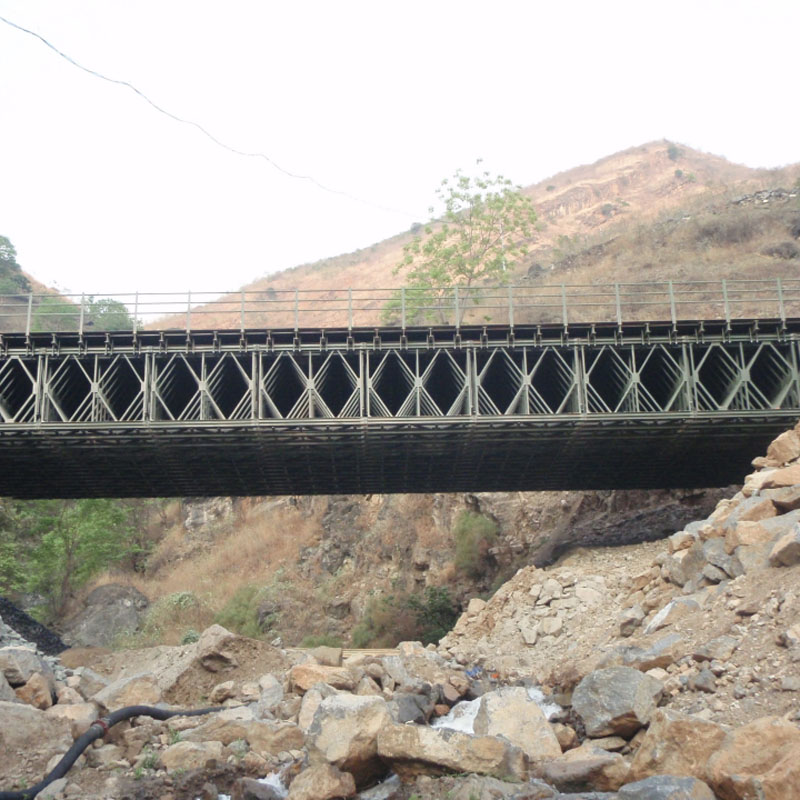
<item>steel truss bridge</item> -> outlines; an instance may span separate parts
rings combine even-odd
[[[680,295],[673,294],[660,321],[624,321],[619,286],[607,293],[614,299],[610,321],[570,321],[567,304],[559,302],[565,317],[555,322],[472,322],[458,314],[445,324],[355,326],[352,305],[342,326],[296,326],[207,330],[182,327],[105,331],[63,324],[64,330],[0,333],[0,495],[43,497],[225,495],[699,487],[737,483],[773,437],[800,419],[800,280],[794,295],[778,282],[776,313],[738,318],[729,313],[713,320],[681,319],[675,312]],[[517,320],[526,318],[526,309],[509,305]]]

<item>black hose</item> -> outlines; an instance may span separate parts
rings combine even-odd
[[[72,745],[55,767],[41,782],[27,789],[18,791],[0,791],[0,800],[31,800],[47,786],[65,775],[88,746],[95,740],[104,736],[110,728],[122,721],[138,716],[148,716],[162,721],[175,716],[196,716],[221,711],[224,707],[212,707],[194,710],[169,710],[152,706],[138,705],[121,708],[104,717],[93,722],[87,731],[75,740]]]

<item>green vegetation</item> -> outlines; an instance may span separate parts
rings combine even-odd
[[[301,647],[312,648],[324,646],[337,648],[338,647],[343,647],[343,643],[342,638],[331,634],[318,634],[316,635],[309,635],[303,638],[300,645]]]
[[[673,161],[677,161],[681,156],[683,154],[681,149],[675,144],[670,144],[668,147],[667,152],[669,159]]]
[[[272,587],[261,587],[253,585],[246,585],[239,588],[227,603],[216,615],[215,622],[232,631],[251,638],[262,638],[271,631],[277,619],[277,613],[264,613],[264,603],[268,600],[271,593]]]
[[[60,500],[46,500],[22,502],[6,501],[0,513],[0,592],[7,594],[24,591],[39,595],[43,604],[34,612],[49,622],[62,616],[75,592],[97,573],[113,565],[134,557],[142,545],[137,541],[129,521],[129,509],[121,503],[105,499],[84,499],[76,501]]]
[[[34,331],[78,331],[81,319],[81,304],[69,301],[59,296],[41,298],[33,314],[31,326]],[[106,331],[125,330],[133,330],[134,321],[126,306],[119,301],[109,298],[96,298],[90,296],[83,298],[83,328]]]
[[[477,177],[469,177],[457,171],[452,178],[443,180],[436,194],[444,207],[443,217],[426,225],[423,236],[417,236],[404,248],[405,256],[394,272],[405,272],[406,284],[405,298],[398,292],[384,308],[384,321],[391,324],[397,322],[404,309],[407,323],[453,322],[453,314],[448,312],[455,307],[455,287],[459,289],[462,299],[456,322],[461,322],[468,302],[476,303],[480,300],[479,283],[504,284],[514,267],[527,252],[527,242],[532,236],[536,217],[531,200],[502,175],[494,176],[485,171]]]
[[[369,600],[363,617],[352,633],[352,645],[357,648],[372,647],[392,647],[401,641],[420,641],[424,644],[438,641],[451,629],[458,617],[458,611],[446,587],[427,587],[423,593],[404,593],[372,596]]]
[[[178,626],[185,627],[186,631],[181,640],[181,644],[190,644],[199,639],[199,633],[192,627],[197,619],[202,619],[205,615],[206,609],[201,599],[191,591],[179,591],[164,596],[151,604],[138,632],[117,637],[114,647],[125,648],[135,648],[152,646],[162,643],[164,631],[167,627]]]
[[[11,241],[6,236],[0,236],[0,295],[7,294],[23,294],[31,291],[31,286],[16,260],[17,253]]]
[[[455,543],[455,557],[454,562],[457,569],[472,577],[479,577],[486,572],[489,548],[497,540],[498,524],[492,519],[481,514],[469,511],[462,511],[456,520],[453,532]]]

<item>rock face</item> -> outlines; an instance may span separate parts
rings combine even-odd
[[[107,647],[112,645],[116,637],[122,634],[136,631],[149,605],[149,599],[134,587],[116,584],[106,584],[95,589],[86,597],[83,610],[63,625],[64,635],[73,646],[90,646]]]
[[[288,800],[334,800],[334,798],[347,798],[355,795],[356,785],[352,775],[327,764],[321,764],[312,766],[303,772],[293,781],[289,791]]]
[[[598,737],[612,735],[630,736],[649,721],[663,688],[661,682],[650,676],[630,667],[613,667],[595,671],[582,680],[573,694],[573,707],[583,721],[588,735]]]

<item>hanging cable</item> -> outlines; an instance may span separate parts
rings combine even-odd
[[[101,80],[124,87],[132,91],[158,112],[179,123],[193,127],[218,146],[233,154],[245,157],[262,159],[279,172],[291,178],[310,182],[319,189],[385,212],[402,215],[415,220],[419,216],[397,208],[382,205],[341,190],[327,186],[312,176],[293,172],[283,167],[264,153],[238,149],[220,140],[197,122],[177,115],[159,105],[130,82],[109,77],[80,63],[59,49],[44,37],[38,33],[14,22],[0,15],[0,21],[39,40],[46,46],[75,67]]]

